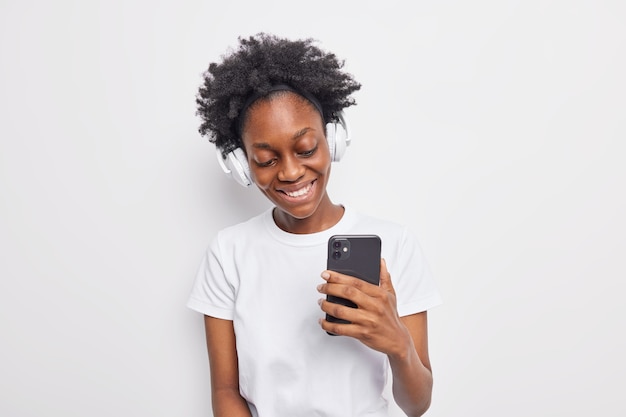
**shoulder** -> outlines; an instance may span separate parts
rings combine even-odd
[[[420,244],[416,234],[407,226],[391,219],[372,216],[361,212],[353,212],[355,220],[352,233],[377,234],[382,240],[383,251],[389,256],[389,251],[396,254],[405,253],[415,254],[421,252]]]
[[[241,241],[243,237],[252,234],[256,236],[264,231],[267,216],[271,216],[271,210],[267,210],[247,220],[224,228],[218,231],[217,238],[220,242],[232,242]]]
[[[354,211],[354,216],[356,220],[355,224],[357,229],[365,230],[369,230],[373,233],[377,233],[395,237],[398,238],[404,238],[411,233],[406,226],[395,221],[389,219],[371,216],[362,212],[358,212]]]

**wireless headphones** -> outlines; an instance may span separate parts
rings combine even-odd
[[[238,183],[245,187],[250,186],[252,182],[249,165],[245,154],[242,148],[237,148],[223,156],[220,149],[216,147],[216,153],[219,164],[225,173],[232,178]],[[330,152],[331,159],[334,163],[340,161],[351,141],[350,130],[348,123],[343,112],[338,112],[336,115],[338,119],[338,123],[326,123],[326,137]]]

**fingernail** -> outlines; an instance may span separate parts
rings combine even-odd
[[[319,298],[321,299],[318,299],[318,305],[320,305],[321,307],[323,300],[323,298]]]
[[[321,275],[321,276],[323,279],[327,279],[330,278],[330,274],[326,271],[323,271]]]
[[[320,293],[323,286],[323,284],[321,284],[317,286],[317,289]]]

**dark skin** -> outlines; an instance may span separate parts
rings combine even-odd
[[[393,395],[397,403],[408,416],[420,416],[429,408],[432,391],[432,376],[428,353],[427,332],[427,317],[426,312],[401,317],[397,315],[396,295],[384,258],[381,262],[380,277],[380,285],[376,286],[356,278],[331,271],[324,271],[321,276],[326,282],[318,286],[318,291],[323,294],[337,296],[349,299],[357,305],[356,309],[329,302],[324,299],[319,300],[322,311],[338,318],[350,321],[350,324],[334,323],[320,318],[320,324],[323,329],[331,333],[355,338],[371,348],[386,354],[390,362],[393,378]]]
[[[320,115],[308,101],[292,93],[283,93],[272,98],[258,101],[250,108],[242,136],[253,180],[262,193],[275,204],[274,219],[279,227],[291,233],[312,233],[327,229],[337,223],[343,215],[343,207],[332,203],[325,189],[330,175],[331,165],[328,144],[325,137],[325,127]]]
[[[322,117],[309,102],[294,93],[289,92],[256,102],[249,110],[242,137],[253,181],[265,196],[275,204],[274,219],[279,227],[291,233],[312,233],[325,230],[336,224],[343,216],[343,207],[332,203],[326,191],[331,163]],[[370,284],[356,278],[331,271],[322,272],[323,283],[317,287],[322,295],[335,295],[353,301],[359,309],[349,308],[320,299],[320,307],[323,312],[352,322],[348,324],[332,323],[320,318],[321,330],[357,339],[367,346],[388,356],[393,376],[393,395],[397,403],[409,417],[420,416],[429,408],[432,390],[432,377],[428,353],[426,312],[400,317],[397,312],[395,291],[385,261],[381,261],[380,286]],[[232,321],[218,319],[206,316],[205,323],[210,364],[213,410],[216,417],[235,417],[251,415],[246,402],[239,393],[238,365],[234,331]]]

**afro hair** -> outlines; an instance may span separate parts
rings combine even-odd
[[[247,100],[254,95],[262,97],[267,95],[275,85],[284,84],[315,98],[322,107],[324,123],[337,121],[336,113],[356,103],[350,95],[361,87],[351,75],[342,71],[344,64],[334,54],[326,52],[315,46],[313,39],[291,40],[264,33],[246,38],[239,38],[239,48],[222,57],[222,63],[211,63],[203,75],[203,82],[196,97],[197,113],[202,121],[199,131],[201,135],[206,136],[225,154],[242,145],[238,130]]]

